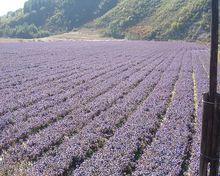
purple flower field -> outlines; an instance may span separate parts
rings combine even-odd
[[[202,113],[202,94],[208,90],[209,51],[206,46],[193,43],[177,42],[112,41],[78,42],[24,43],[2,43],[0,49],[0,176],[131,176],[178,176],[185,175],[194,176],[198,175]]]

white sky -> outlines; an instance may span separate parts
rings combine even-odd
[[[26,0],[0,0],[0,16],[7,14],[8,11],[14,11],[18,9],[23,7],[25,1],[28,1]]]

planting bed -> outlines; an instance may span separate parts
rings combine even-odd
[[[198,175],[202,113],[202,94],[208,90],[208,84],[209,52],[206,46],[191,43],[179,42],[160,42],[116,41],[78,42],[24,43],[9,43],[1,44],[0,53],[0,175],[61,176],[117,176],[132,175],[137,176],[146,175],[153,176],[170,175],[174,176],[187,175]]]

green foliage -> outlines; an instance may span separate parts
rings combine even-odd
[[[0,36],[9,37],[25,37],[25,38],[46,36],[50,33],[52,34],[69,31],[86,23],[96,18],[101,16],[117,4],[118,0],[57,0],[29,0],[24,4],[24,8],[16,12],[12,12],[5,16],[0,18]],[[37,30],[34,30],[33,24],[35,26]],[[24,32],[27,32],[27,35],[24,35]],[[48,32],[44,31],[50,31]]]
[[[96,20],[96,26],[102,28],[106,29],[106,33],[114,37],[123,36],[129,39],[137,39],[141,38],[150,39],[162,40],[175,39],[182,39],[195,40],[205,33],[208,34],[210,27],[210,1],[206,0],[141,0],[121,0],[116,7],[111,10],[103,16]],[[135,33],[131,33],[130,30],[136,26],[147,26],[151,29],[147,34],[142,31],[137,35],[138,31]]]
[[[22,25],[16,26],[15,28],[11,28],[8,26],[7,25],[4,29],[0,29],[0,35],[3,37],[12,37],[29,39],[34,38],[44,37],[49,36],[49,32],[42,30],[38,29],[34,24],[28,25],[29,24],[24,24]]]
[[[206,0],[196,0],[198,1],[190,0],[183,1],[179,0],[164,0],[159,7],[155,12],[149,21],[151,24],[153,29],[151,33],[147,37],[152,37],[157,31],[157,39],[183,39],[194,40],[198,38],[203,34],[209,32],[210,20],[210,1]]]
[[[26,38],[46,36],[50,34],[63,33],[82,26],[89,26],[93,28],[101,28],[105,35],[116,38],[139,39],[153,39],[157,40],[180,39],[195,40],[209,37],[208,35],[210,28],[210,0],[126,0],[28,0],[25,4],[23,9],[20,9],[14,12],[11,12],[0,18],[0,36],[9,37],[24,37]]]
[[[108,36],[119,39],[124,38],[124,35],[122,31],[123,25],[122,23],[118,22],[118,20],[116,20],[112,22],[109,26],[109,27],[106,32],[105,35]]]
[[[114,8],[96,21],[97,26],[107,28],[110,32],[113,25],[115,30],[122,34],[126,32],[124,30],[135,25],[145,18],[151,15],[151,14],[157,6],[158,4],[161,0],[153,0],[155,1],[149,0],[121,0],[119,4]]]
[[[54,14],[54,15],[47,19],[47,21],[45,25],[45,28],[51,32],[54,33],[60,33],[68,31],[68,22],[64,16],[63,13],[62,13],[59,11]]]
[[[102,15],[107,11],[113,7],[117,4],[117,0],[73,0],[63,0],[62,3],[61,11],[62,11],[66,19],[68,19],[69,24],[68,25],[69,28],[81,26],[81,25],[86,23],[95,18]]]

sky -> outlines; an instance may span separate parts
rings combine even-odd
[[[18,9],[23,7],[25,1],[28,1],[26,0],[0,0],[0,16],[7,14],[8,11],[14,11]]]

